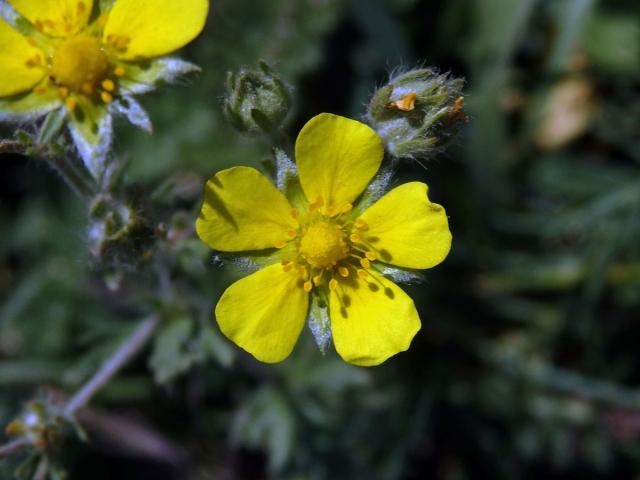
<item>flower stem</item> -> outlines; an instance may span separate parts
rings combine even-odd
[[[110,358],[108,358],[98,371],[94,375],[69,401],[63,411],[64,416],[71,417],[88,403],[94,395],[106,385],[146,344],[152,335],[159,323],[159,316],[153,315],[142,321],[132,333],[122,344]]]
[[[153,334],[160,322],[160,318],[156,315],[152,315],[141,322],[119,347],[110,358],[108,358],[93,376],[68,402],[63,410],[63,415],[68,418],[72,417],[90,401],[102,388],[106,386],[113,377],[137,354],[141,351]],[[31,445],[30,441],[26,438],[22,437],[0,446],[0,458],[8,457]]]
[[[0,458],[4,458],[10,456],[15,453],[32,444],[25,438],[19,438],[4,445],[0,445]]]

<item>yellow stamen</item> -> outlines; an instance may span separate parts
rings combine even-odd
[[[307,278],[307,270],[304,266],[300,266],[298,270],[299,275],[304,278]]]
[[[285,247],[287,242],[283,240],[281,240],[277,242],[276,241],[275,248],[281,249]]]
[[[330,217],[332,217],[336,215],[337,211],[335,206],[331,206],[327,208],[327,215]]]
[[[349,276],[349,269],[343,266],[341,267],[339,267],[338,272],[341,276],[346,278],[347,277]]]
[[[289,263],[290,264],[283,265],[283,270],[286,272],[288,272],[292,270],[293,265]]]
[[[329,289],[333,291],[334,290],[337,288],[338,284],[337,280],[335,279],[331,279],[328,286],[329,286]]]
[[[118,77],[123,77],[125,74],[126,73],[124,67],[120,66],[117,66],[114,70],[114,74]]]
[[[292,229],[287,231],[287,236],[288,236],[293,239],[297,237],[297,233],[296,231]]]
[[[387,104],[387,108],[391,109],[395,109],[407,112],[415,109],[415,103],[417,96],[416,92],[411,92],[398,101],[394,101]]]
[[[365,270],[361,269],[358,269],[357,273],[359,274],[357,275],[363,279],[367,278],[368,274]]]
[[[107,104],[112,102],[113,100],[113,96],[109,93],[104,91],[102,92],[101,93],[101,98],[103,102]]]
[[[317,286],[321,283],[322,277],[322,271],[321,273],[313,277],[313,283]]]
[[[281,262],[282,265],[285,266],[291,264],[291,260],[287,259],[282,259]]]
[[[41,85],[37,87],[34,90],[36,94],[40,95],[44,94],[47,90],[47,89],[45,86]]]
[[[298,210],[296,208],[292,208],[290,214],[291,212],[291,216],[295,219],[297,219],[299,214]]]
[[[311,281],[306,281],[303,286],[304,290],[308,293],[312,291],[313,285]]]
[[[368,229],[368,225],[365,221],[361,219],[357,219],[355,222],[355,227],[359,230],[366,230]]]
[[[376,255],[374,253],[370,252],[366,252],[365,255],[367,259],[371,261],[375,261],[376,259]]]
[[[105,90],[109,92],[113,92],[115,89],[115,82],[108,78],[104,80],[103,80],[101,84],[102,88]]]
[[[65,103],[65,104],[67,108],[70,112],[74,110],[76,108],[77,104],[77,102],[75,98],[73,97],[67,97]]]
[[[346,203],[348,204],[343,205],[341,209],[341,213],[346,213],[350,212],[353,208],[353,205],[350,203]]]
[[[355,233],[352,233],[350,236],[350,240],[355,243],[360,242],[361,238],[359,234]]]
[[[316,200],[309,205],[309,211],[313,213],[313,212],[317,210],[321,207],[323,206],[324,202],[321,196],[318,196]]]
[[[371,268],[370,267],[370,262],[369,260],[365,258],[361,258],[360,261],[360,265],[365,269]]]

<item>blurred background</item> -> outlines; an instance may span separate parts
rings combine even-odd
[[[157,223],[167,227],[170,239],[154,249],[162,260],[122,273],[105,267],[89,253],[86,206],[45,163],[19,156],[0,157],[0,424],[7,425],[30,399],[73,394],[150,309],[161,309],[165,320],[148,349],[106,387],[78,419],[91,439],[87,444],[71,434],[55,453],[71,479],[203,480],[208,479],[398,479],[639,478],[640,464],[640,4],[635,0],[214,0],[205,32],[181,54],[202,67],[203,73],[179,86],[164,88],[141,99],[155,125],[153,137],[119,122],[115,148],[127,166],[127,195]],[[395,67],[427,65],[466,79],[466,123],[450,148],[425,162],[402,162],[396,180],[417,179],[430,184],[430,198],[446,207],[453,236],[453,251],[443,264],[427,272],[425,283],[404,287],[416,301],[424,325],[409,351],[369,370],[345,365],[332,350],[322,357],[306,328],[292,356],[281,365],[262,365],[222,337],[213,319],[212,309],[223,290],[241,274],[212,263],[212,253],[195,238],[192,229],[205,179],[220,169],[237,164],[258,166],[270,156],[271,139],[235,134],[222,115],[226,71],[255,66],[262,57],[294,88],[294,104],[286,125],[292,139],[309,117],[324,111],[362,119],[369,97]],[[0,461],[0,479],[10,479],[29,451]]]

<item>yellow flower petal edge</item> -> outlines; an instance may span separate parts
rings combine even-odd
[[[45,76],[45,72],[41,69],[28,67],[29,62],[34,62],[37,57],[39,61],[44,62],[44,54],[38,49],[32,46],[25,37],[16,31],[4,20],[0,17],[0,64],[2,67],[2,72],[0,75],[0,97],[12,95],[27,91],[36,85]]]
[[[337,287],[331,291],[330,304],[331,327],[335,346],[338,353],[346,362],[361,366],[376,366],[394,355],[408,349],[412,340],[421,327],[420,320],[412,299],[395,284],[373,271],[369,271],[366,277],[352,277],[340,280]]]
[[[309,296],[298,284],[299,280],[294,272],[284,270],[279,264],[269,266],[234,283],[224,292],[216,307],[215,315],[221,330],[225,336],[262,362],[271,363],[282,361],[291,353],[303,327],[308,312]]]
[[[340,116],[324,113],[309,120],[300,132],[295,145],[296,162],[302,188],[309,202],[320,202],[324,212],[332,208],[339,210],[345,205],[351,203],[361,194],[380,167],[384,153],[383,142],[376,132],[363,123]]]
[[[450,251],[452,238],[449,228],[447,216],[443,207],[429,201],[427,184],[419,182],[410,182],[395,188],[386,194],[364,212],[356,221],[368,226],[361,234],[379,260],[386,263],[402,267],[420,269],[431,268],[444,260]]]
[[[292,208],[285,196],[263,175],[255,169],[247,167],[234,167],[219,172],[206,182],[204,202],[199,217],[196,222],[196,231],[201,240],[213,249],[230,252],[266,249],[280,246],[292,238],[292,233],[297,227],[297,222],[292,214]]]
[[[132,60],[162,56],[183,47],[198,35],[204,27],[208,11],[209,4],[208,0],[187,0],[183,1],[169,0],[117,0],[110,13],[104,31],[104,38],[106,42],[119,44],[123,47],[118,55],[121,60]]]
[[[58,37],[67,37],[76,33],[83,29],[87,25],[88,20],[93,8],[93,0],[9,0],[9,2],[16,10],[40,31],[48,35]]]

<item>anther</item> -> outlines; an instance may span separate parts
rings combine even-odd
[[[113,92],[115,89],[115,82],[112,80],[107,78],[101,82],[101,85],[103,89],[109,92]]]
[[[362,269],[358,269],[357,273],[359,277],[363,279],[367,278],[368,274],[366,271]]]
[[[349,276],[349,272],[348,268],[342,266],[338,268],[338,272],[341,276],[346,278],[347,277]]]
[[[346,213],[350,212],[353,208],[353,205],[350,203],[346,203],[348,204],[343,205],[341,209],[341,213]]]
[[[391,102],[387,104],[387,108],[400,110],[406,112],[414,110],[415,106],[415,102],[418,95],[414,92],[405,95],[401,100]]]
[[[290,214],[291,212],[291,216],[295,219],[297,219],[299,214],[298,210],[296,208],[292,208]]]
[[[281,241],[277,241],[274,246],[279,249],[283,248],[285,247],[287,242],[283,240],[279,240]]]
[[[350,238],[351,241],[355,243],[360,242],[361,238],[359,234],[355,233],[352,233],[349,238]]]
[[[289,263],[290,264],[283,265],[283,270],[286,272],[288,272],[292,270],[293,265]]]
[[[372,252],[366,252],[365,255],[367,259],[371,261],[375,261],[376,259],[376,255]]]
[[[75,98],[71,97],[67,97],[65,104],[69,112],[71,112],[76,108],[77,104],[77,102]]]
[[[360,265],[365,269],[366,269],[370,268],[370,261],[366,258],[361,258],[360,261]]]
[[[355,222],[355,227],[359,230],[366,230],[368,229],[368,225],[365,221],[361,219],[357,219]]]
[[[59,87],[58,91],[58,95],[60,99],[63,99],[67,97],[69,93],[69,89],[66,87]]]
[[[322,196],[318,196],[316,200],[310,204],[309,208],[310,212],[313,212],[323,206],[324,202],[322,198]]]
[[[120,66],[117,66],[114,70],[114,72],[115,76],[119,77],[123,77],[125,74],[126,73],[124,67]]]
[[[310,293],[313,287],[313,285],[311,281],[306,281],[303,286],[305,292]]]
[[[113,96],[109,93],[104,91],[102,92],[101,93],[101,98],[103,102],[107,104],[112,102],[113,100]]]
[[[288,236],[292,239],[297,237],[297,233],[296,231],[292,229],[287,231],[287,236]]]
[[[39,95],[44,95],[42,94],[46,93],[47,89],[45,86],[41,85],[34,89],[35,93]]]
[[[331,279],[328,286],[329,286],[329,289],[333,291],[334,290],[336,289],[338,285],[338,281],[335,279]]]
[[[327,212],[326,210],[328,216],[331,217],[335,216],[337,212],[335,206],[331,206],[327,208]]]
[[[319,286],[321,282],[322,278],[322,273],[313,277],[313,283],[317,286]]]
[[[307,278],[307,269],[303,266],[302,266],[298,268],[298,272],[301,277],[306,278]]]

